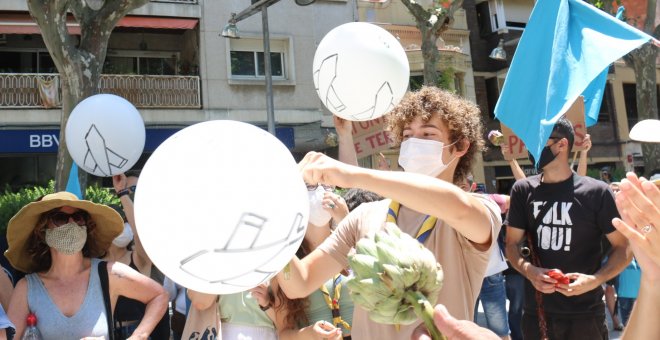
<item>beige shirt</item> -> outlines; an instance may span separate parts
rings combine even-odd
[[[434,253],[444,272],[444,282],[437,302],[445,305],[450,313],[458,319],[473,320],[474,306],[480,290],[489,259],[490,249],[480,251],[468,240],[455,230],[438,219],[434,230],[426,241],[424,245]],[[390,200],[386,199],[382,201],[362,204],[344,219],[333,234],[318,248],[330,255],[342,265],[348,267],[348,256],[359,239],[372,236],[384,227]],[[384,340],[389,339],[410,339],[413,330],[420,324],[421,320],[407,326],[400,326],[398,332],[393,325],[379,324],[368,319],[368,312],[356,305],[354,311],[352,330],[352,338],[357,340],[366,339]],[[401,205],[397,224],[401,230],[415,237],[425,216]],[[500,210],[496,203],[484,196],[475,194],[483,203],[491,213],[491,246],[495,243],[501,224]]]

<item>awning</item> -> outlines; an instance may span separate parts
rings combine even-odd
[[[119,21],[116,27],[150,28],[153,29],[192,29],[198,24],[198,19],[176,18],[150,17],[144,16],[126,16]],[[0,34],[41,34],[39,27],[33,19],[27,14],[0,14]],[[67,27],[69,34],[76,35],[80,35],[80,25],[71,17],[67,23]]]
[[[198,19],[169,18],[168,18],[137,16],[126,16],[119,21],[116,27],[136,27],[141,28],[164,29],[194,29],[198,22]]]

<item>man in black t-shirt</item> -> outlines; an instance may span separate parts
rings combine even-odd
[[[546,328],[549,339],[608,339],[608,334],[605,322],[602,284],[622,271],[631,259],[628,250],[628,242],[611,224],[612,218],[619,217],[613,195],[606,183],[587,177],[581,177],[571,171],[568,161],[574,138],[573,128],[568,120],[562,118],[555,125],[537,165],[542,174],[517,181],[512,189],[510,208],[506,221],[506,254],[512,266],[526,278],[525,297],[522,326],[524,339],[541,339],[544,334],[541,328]],[[530,259],[521,257],[518,246],[522,239],[528,239],[533,253]],[[563,283],[550,277],[547,273],[551,269],[560,269],[570,280],[570,284]],[[605,255],[600,243],[604,234],[612,245],[606,263],[600,264]],[[537,308],[537,299],[541,300],[542,309]]]

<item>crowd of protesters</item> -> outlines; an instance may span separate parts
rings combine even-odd
[[[114,189],[122,204],[114,208],[82,200],[67,192],[53,193],[25,206],[10,220],[7,231],[8,248],[4,254],[15,269],[28,274],[17,282],[0,272],[0,338],[21,338],[28,327],[27,317],[34,313],[42,339],[189,339],[183,332],[191,308],[202,310],[217,303],[222,326],[216,334],[199,335],[194,339],[428,339],[421,320],[409,325],[387,325],[372,321],[366,311],[353,303],[345,283],[351,276],[348,259],[358,240],[382,230],[388,217],[432,252],[445,273],[434,316],[437,327],[451,339],[608,339],[605,298],[608,285],[618,291],[618,300],[610,309],[615,328],[625,324],[624,339],[660,339],[660,325],[642,321],[644,315],[659,315],[660,292],[655,286],[660,282],[660,241],[656,227],[660,221],[660,190],[647,180],[630,173],[612,187],[609,168],[603,173],[603,181],[586,177],[586,150],[575,173],[569,164],[575,135],[570,122],[562,117],[556,123],[536,164],[540,174],[526,178],[515,161],[510,164],[518,180],[507,195],[489,195],[476,191],[469,179],[475,156],[486,146],[479,108],[464,98],[437,88],[425,87],[409,94],[387,115],[387,128],[396,146],[400,146],[399,164],[404,171],[377,170],[358,167],[351,135],[351,122],[334,117],[340,142],[338,160],[317,152],[309,152],[299,164],[304,181],[309,184],[310,218],[303,244],[288,266],[268,283],[238,294],[216,296],[188,290],[158,273],[142,247],[134,220],[132,195],[138,188],[135,177],[113,176]],[[489,330],[473,324],[478,299],[483,304]],[[504,298],[510,299],[508,315]],[[432,222],[420,233],[430,216]]]

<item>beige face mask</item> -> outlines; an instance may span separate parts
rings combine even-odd
[[[82,250],[86,242],[87,236],[87,226],[80,226],[74,222],[70,222],[59,227],[46,230],[45,237],[46,244],[50,247],[66,255],[70,255]]]

